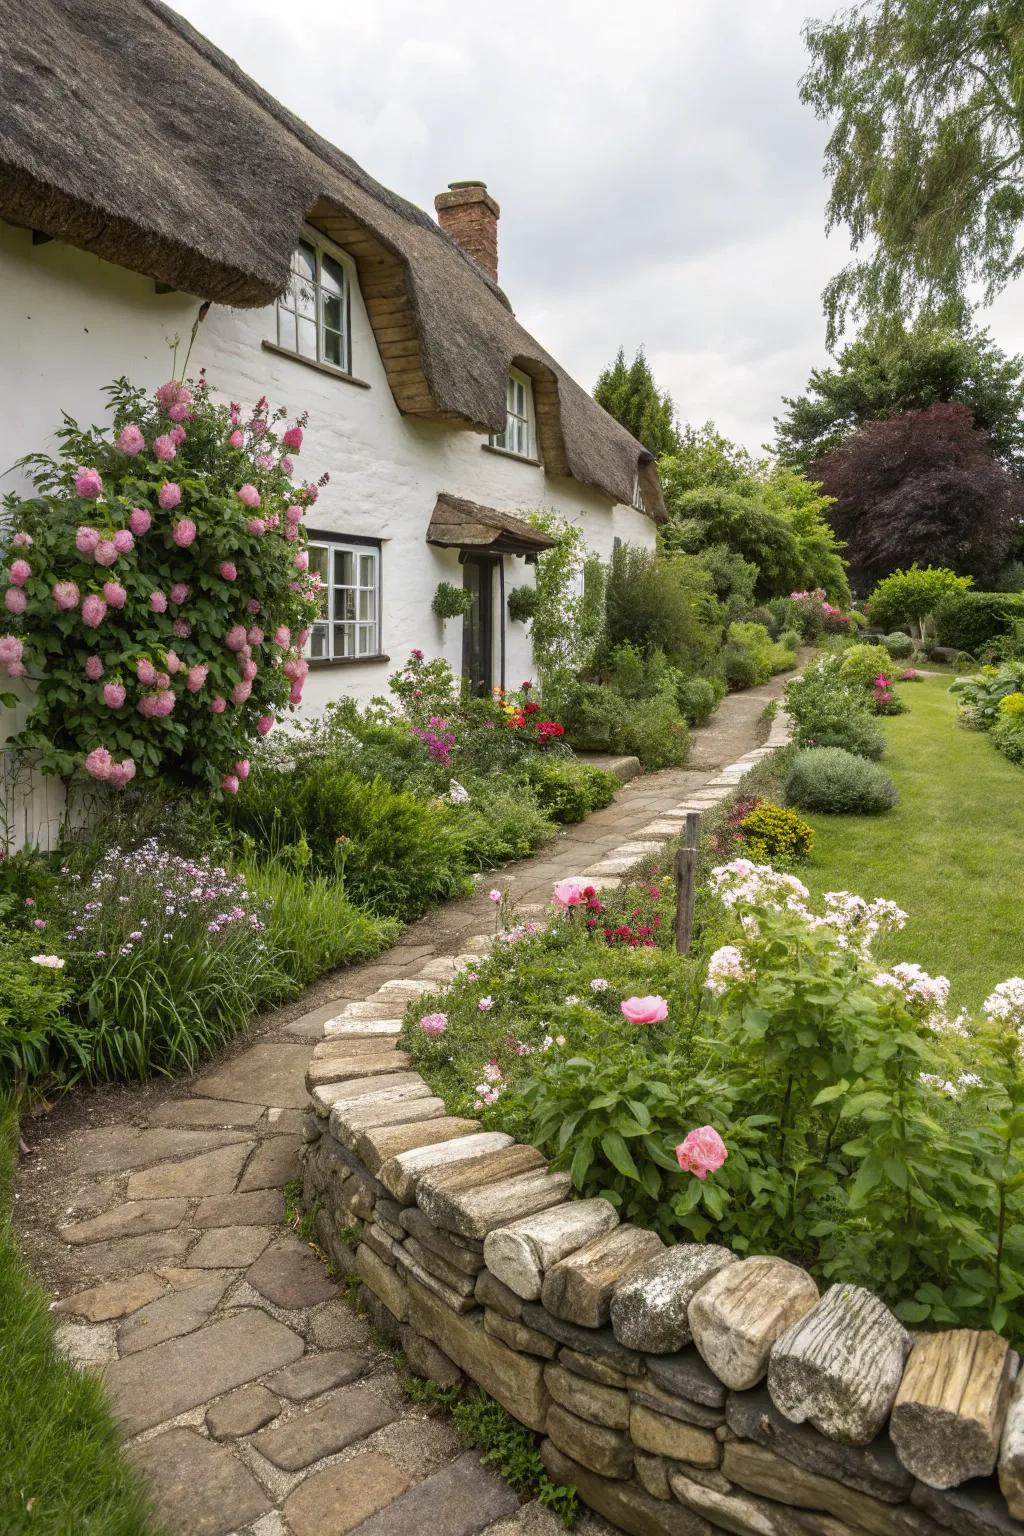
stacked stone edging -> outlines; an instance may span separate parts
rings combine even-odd
[[[543,1438],[542,1458],[553,1481],[576,1485],[582,1500],[634,1536],[708,1536],[716,1530],[763,1536],[1002,1536],[1024,1530],[1024,1379],[1016,1353],[995,1333],[963,1329],[912,1337],[880,1298],[857,1286],[832,1285],[822,1297],[807,1271],[774,1256],[742,1258],[712,1243],[665,1246],[657,1235],[622,1223],[606,1200],[572,1200],[568,1176],[551,1172],[537,1150],[450,1114],[396,1045],[406,1004],[415,993],[435,989],[491,943],[481,936],[466,955],[431,961],[418,978],[391,982],[329,1023],[306,1076],[312,1100],[304,1150],[304,1198],[323,1246],[340,1267],[359,1275],[362,1296],[377,1325],[401,1345],[416,1372],[450,1386],[468,1377]],[[681,816],[726,798],[755,761],[789,739],[788,722],[780,715],[766,745],[723,770],[703,789],[583,875],[606,888],[677,827]]]

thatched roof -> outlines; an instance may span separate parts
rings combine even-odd
[[[513,364],[532,374],[548,408],[540,438],[547,466],[629,504],[638,472],[648,513],[663,517],[661,493],[649,453],[594,402],[516,321],[502,292],[427,214],[380,185],[352,160],[293,116],[160,0],[22,0],[4,7],[0,52],[0,217],[46,233],[188,293],[235,306],[264,306],[288,284],[289,258],[305,223],[313,223],[351,250],[395,399],[403,411],[484,431],[501,431],[505,422],[507,373]]]
[[[427,542],[442,547],[509,553],[523,555],[536,554],[553,547],[556,541],[527,522],[508,513],[478,504],[442,491],[438,496],[426,534]]]

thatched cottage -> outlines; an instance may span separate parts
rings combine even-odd
[[[389,666],[414,646],[444,655],[480,689],[532,675],[527,628],[508,619],[507,593],[533,581],[533,562],[546,541],[522,519],[524,510],[547,506],[580,524],[589,547],[607,557],[616,539],[651,546],[664,503],[651,456],[608,415],[519,324],[497,278],[498,205],[481,183],[456,183],[436,199],[437,220],[390,191],[278,103],[171,9],[155,0],[25,0],[5,7],[0,43],[0,471],[50,440],[62,409],[85,421],[102,420],[101,386],[119,373],[153,386],[169,375],[168,337],[187,334],[203,312],[189,371],[204,365],[220,394],[311,412],[302,465],[332,474],[311,528],[315,560],[328,582],[327,610],[313,637],[307,702],[314,708],[343,691],[365,697],[382,691]],[[430,605],[441,580],[471,588],[475,598],[470,615],[441,624]]]

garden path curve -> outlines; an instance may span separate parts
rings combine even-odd
[[[53,1295],[59,1346],[81,1365],[102,1369],[133,1458],[145,1475],[168,1536],[410,1536],[429,1530],[432,1536],[554,1536],[561,1524],[537,1502],[523,1503],[474,1453],[463,1450],[451,1425],[408,1402],[392,1360],[285,1217],[285,1186],[296,1179],[311,1046],[345,1004],[386,989],[401,1011],[411,992],[436,985],[449,956],[485,949],[494,919],[484,880],[475,896],[435,911],[405,932],[399,945],[370,964],[334,973],[294,1006],[257,1022],[244,1041],[193,1080],[74,1093],[26,1132],[33,1149],[19,1171],[15,1227],[32,1270]],[[537,856],[501,871],[518,910],[543,909],[555,879],[583,873],[604,886],[678,830],[684,813],[720,800],[768,747],[763,709],[785,686],[782,678],[726,699],[709,725],[696,733],[689,767],[638,779],[623,787],[609,807],[563,833]],[[611,1531],[601,1518],[585,1512],[577,1528],[585,1536]]]

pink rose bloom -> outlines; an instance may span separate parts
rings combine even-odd
[[[13,615],[18,616],[24,613],[27,605],[27,600],[24,590],[18,587],[9,587],[5,592],[4,601],[7,611]]]
[[[290,628],[281,624],[275,632],[274,637],[274,643],[281,647],[286,648],[290,646],[291,640]]]
[[[309,564],[309,558],[308,551],[301,550],[294,555],[294,567],[302,572],[308,570]]]
[[[52,594],[57,607],[62,611],[70,611],[78,606],[80,598],[80,592],[77,583],[67,580],[57,582],[54,586]]]
[[[289,694],[289,702],[294,705],[301,703],[303,688],[303,684],[302,680],[296,680],[292,685]]]
[[[173,444],[177,447],[186,440],[187,435],[185,430],[181,425],[176,425],[168,435]],[[177,420],[181,418],[172,418]]]
[[[286,430],[282,436],[281,441],[282,445],[287,449],[294,452],[298,452],[301,448],[303,440],[303,431],[301,427],[297,425]]]
[[[219,570],[219,574],[225,581],[234,582],[237,578],[237,569],[233,563],[227,561],[220,563]]]
[[[27,668],[23,662],[19,661],[13,661],[8,663],[6,669],[10,678],[19,678],[27,676]]]
[[[299,530],[295,527],[287,525],[283,531],[283,535],[286,541],[291,542],[297,542],[299,535]]]
[[[149,603],[151,611],[158,614],[164,614],[167,610],[168,602],[166,594],[159,590],[155,590],[150,594]]]
[[[250,761],[247,759],[238,760],[234,765],[234,770],[239,779],[244,781],[249,777],[251,768]]]
[[[96,563],[104,567],[110,567],[115,563],[118,557],[118,551],[115,541],[101,538],[96,545],[94,552]]]
[[[262,453],[256,456],[255,462],[258,467],[265,470],[269,470],[273,467],[274,461],[273,456],[268,453]]]
[[[172,421],[179,423],[187,419],[190,414],[187,403],[180,401],[169,407],[167,414]]]
[[[163,688],[156,696],[155,714],[159,717],[166,717],[173,711],[176,701],[175,694],[168,688]]]
[[[249,534],[258,537],[263,535],[266,531],[266,525],[263,519],[256,517],[248,520],[246,527]]]
[[[222,779],[222,787],[225,793],[232,794],[237,794],[239,790],[239,778],[234,774],[230,773],[224,775]]]
[[[435,1038],[444,1033],[448,1025],[448,1016],[440,1011],[423,1016],[419,1022],[419,1026],[423,1033],[429,1037]]]
[[[158,501],[161,508],[165,510],[172,510],[180,504],[182,497],[181,487],[173,482],[167,482],[162,485],[158,494]]]
[[[157,671],[155,678],[155,686],[161,690],[166,690],[169,686],[170,678],[167,672],[163,671]]]
[[[169,462],[176,457],[176,446],[169,434],[164,434],[157,437],[154,441],[152,447],[153,455],[162,461]]]
[[[632,997],[621,1002],[620,1007],[622,1013],[629,1022],[636,1024],[648,1024],[662,1021],[668,1016],[668,1006],[665,999],[657,995],[642,997]]]
[[[74,483],[76,494],[83,499],[96,499],[101,496],[103,488],[102,478],[96,469],[79,466],[74,479]]]
[[[127,599],[126,589],[119,583],[115,581],[107,581],[103,587],[103,596],[109,607],[120,609],[124,607]]]
[[[312,504],[318,500],[319,494],[319,487],[314,483],[308,482],[303,486],[302,490],[308,502]]]
[[[293,461],[290,457],[286,456],[280,460],[280,468],[285,475],[290,477],[294,470],[294,465]]]
[[[185,602],[191,594],[191,590],[189,586],[182,582],[175,582],[170,589],[170,599],[174,604],[179,605]]]
[[[182,664],[180,659],[174,650],[168,650],[166,653],[166,664],[167,670],[170,675],[176,675],[181,668]]]
[[[117,553],[122,555],[131,552],[134,547],[134,537],[130,530],[126,528],[115,531],[113,539],[113,543]]]
[[[264,631],[258,626],[252,625],[247,632],[247,641],[249,645],[255,647],[261,645],[264,639]]]
[[[303,682],[309,671],[309,662],[303,657],[294,657],[286,661],[281,668],[284,675],[295,681]]]
[[[236,707],[240,707],[247,702],[251,695],[252,691],[252,685],[251,681],[243,680],[236,684],[231,691],[231,701]]]
[[[226,708],[226,700],[220,696],[216,696],[210,700],[209,707],[211,712],[218,715],[224,712]]]
[[[75,544],[79,554],[89,554],[94,552],[100,540],[99,531],[87,525],[82,525],[77,529]]]
[[[192,399],[191,391],[183,383],[171,380],[159,387],[156,392],[157,401],[162,410],[168,413],[175,406],[188,406]]]
[[[32,572],[32,568],[25,559],[17,559],[12,562],[9,572],[9,579],[12,585],[21,587],[25,585]]]
[[[109,776],[109,782],[114,786],[120,788],[136,776],[136,765],[133,759],[127,758],[119,764],[112,764]]]
[[[258,665],[251,659],[246,659],[241,669],[242,680],[251,682],[258,674]]]
[[[702,1126],[688,1132],[685,1138],[675,1149],[677,1160],[682,1171],[691,1173],[701,1180],[705,1180],[709,1172],[714,1172],[721,1168],[728,1156],[726,1147],[719,1133],[712,1126]]]
[[[265,715],[260,717],[257,722],[257,728],[258,732],[261,736],[265,736],[269,733],[273,726],[273,718],[269,716]]]
[[[247,643],[245,627],[239,624],[232,627],[224,636],[224,645],[233,652],[241,652]]]
[[[99,656],[94,655],[90,655],[86,660],[84,667],[85,676],[92,681],[98,681],[104,674],[104,666]]]
[[[246,610],[249,615],[254,616],[258,614],[261,610],[261,605],[259,601],[251,598],[246,602]]]
[[[237,450],[243,449],[244,444],[244,436],[241,430],[236,429],[230,433],[227,441],[230,448]]]
[[[555,905],[562,908],[569,908],[582,904],[586,899],[584,895],[585,884],[577,879],[566,879],[555,883],[552,893],[552,900]]]
[[[154,685],[156,681],[156,668],[150,659],[146,657],[140,657],[137,661],[135,667],[136,676],[143,685],[148,687]]]
[[[172,535],[175,545],[180,548],[188,548],[194,543],[197,531],[195,523],[190,518],[185,518],[176,523],[173,528]]]
[[[239,488],[238,495],[243,504],[250,508],[257,508],[261,503],[261,497],[256,487],[249,483],[245,483]]]
[[[266,518],[266,525],[268,529],[276,529],[280,523],[280,518],[276,513]]]
[[[203,687],[209,672],[208,666],[204,664],[195,664],[188,669],[186,686],[189,692],[196,693]]]
[[[136,705],[137,712],[143,717],[148,719],[156,717],[157,712],[157,696],[154,694],[145,694],[138,701]]]
[[[119,451],[127,457],[135,457],[141,452],[145,445],[143,433],[136,424],[128,424],[121,431],[115,440],[115,444]]]
[[[23,655],[23,643],[20,638],[12,635],[0,636],[0,667],[6,668],[13,664],[20,663]]]
[[[126,687],[119,683],[106,683],[103,689],[103,696],[105,704],[111,709],[118,709],[124,705],[127,695]]]
[[[24,548],[31,548],[34,542],[31,535],[24,531],[20,531],[15,533],[11,541],[13,547]]]
[[[128,519],[130,529],[137,536],[141,536],[148,532],[152,524],[151,513],[145,508],[133,508]]]
[[[230,402],[229,409],[229,419],[232,424],[237,426],[240,420],[240,416],[241,408],[239,404],[235,402]]]
[[[285,515],[286,522],[292,525],[296,525],[301,522],[303,515],[303,507],[296,505],[291,505],[286,508]]]
[[[300,648],[304,647],[310,635],[310,631],[308,627],[301,629],[297,638],[297,643]]]
[[[172,628],[173,634],[180,639],[185,639],[189,638],[192,632],[192,626],[190,622],[182,617],[178,617],[173,621]]]
[[[94,778],[104,782],[110,778],[111,768],[111,756],[109,750],[103,747],[94,748],[85,758],[84,763],[86,771]]]

